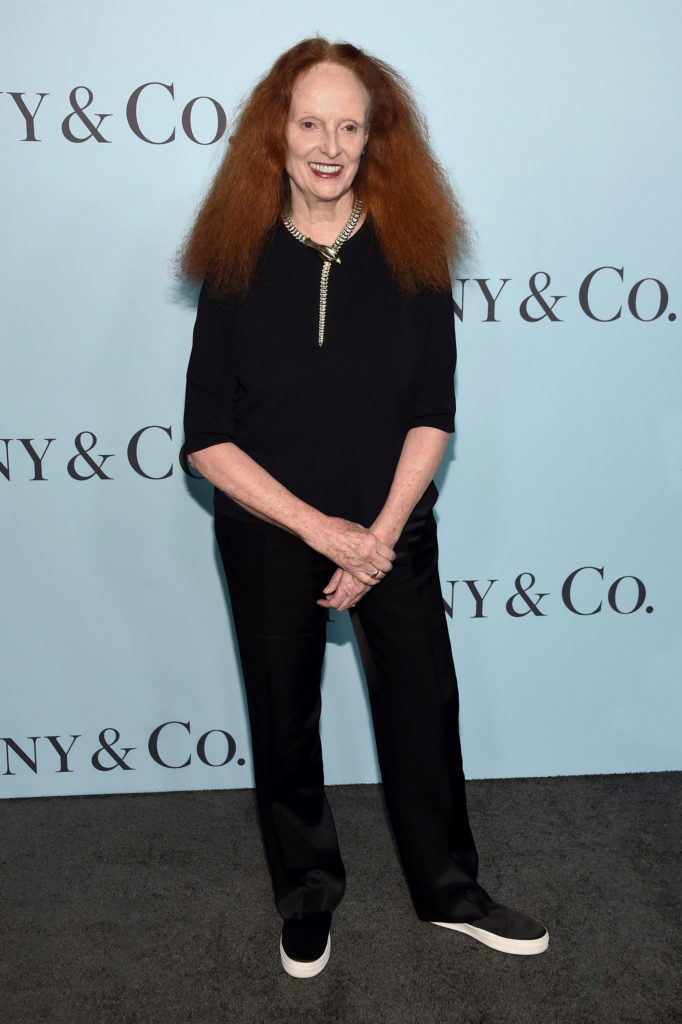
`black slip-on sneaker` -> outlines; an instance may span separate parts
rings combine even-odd
[[[280,943],[280,955],[283,968],[291,977],[308,978],[319,974],[327,964],[330,954],[330,931],[332,915],[330,911],[323,911],[300,919],[288,919],[284,921]]]
[[[497,903],[488,915],[469,923],[432,921],[433,924],[466,934],[489,947],[502,952],[520,955],[532,955],[542,953],[548,948],[549,936],[545,926],[525,913],[509,908]]]

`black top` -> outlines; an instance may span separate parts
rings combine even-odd
[[[370,224],[366,222],[340,249],[341,265],[331,265],[324,345],[318,346],[319,291],[322,262],[318,253],[294,238],[280,225],[274,232],[256,280],[246,300],[225,305],[212,299],[205,284],[201,291],[188,370],[185,415],[186,449],[189,453],[231,440],[301,499],[325,513],[370,526],[386,500],[407,430],[425,424],[451,433],[454,429],[454,394],[455,342],[452,294],[424,291],[408,300],[395,287]],[[242,518],[252,518],[222,492],[216,491],[215,510]]]

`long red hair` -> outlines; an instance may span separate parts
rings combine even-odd
[[[333,43],[318,37],[302,41],[280,56],[244,103],[222,163],[181,252],[181,268],[194,281],[207,280],[215,294],[228,299],[247,293],[268,235],[289,206],[289,185],[285,170],[285,130],[293,89],[298,79],[313,66],[324,61],[349,68],[362,83],[370,96],[369,139],[353,185],[373,226],[395,282],[408,295],[424,287],[442,289],[449,286],[449,269],[466,250],[469,237],[465,220],[445,174],[429,147],[427,127],[404,79],[387,64],[348,43]]]

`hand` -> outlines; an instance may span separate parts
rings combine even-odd
[[[362,583],[352,574],[342,569],[338,568],[323,591],[326,597],[315,602],[320,606],[328,609],[332,608],[339,611],[344,611],[356,604],[372,587]]]
[[[379,582],[391,569],[395,555],[392,549],[369,530],[358,524],[336,517],[325,517],[325,528],[321,535],[316,536],[312,546],[342,569],[351,574],[361,583],[371,587]]]

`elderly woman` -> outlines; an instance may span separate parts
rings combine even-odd
[[[453,429],[455,342],[449,267],[467,242],[464,222],[403,80],[390,67],[353,46],[313,38],[282,54],[245,103],[227,153],[184,250],[184,268],[202,287],[187,378],[185,443],[191,464],[215,486],[215,530],[230,593],[248,704],[258,804],[277,906],[284,920],[280,946],[282,965],[295,978],[319,974],[329,959],[331,916],[344,894],[345,874],[324,783],[319,729],[320,685],[328,610],[349,611],[365,667],[385,797],[417,916],[472,937],[497,950],[522,954],[542,952],[549,942],[543,925],[492,900],[477,882],[477,855],[467,816],[458,727],[458,692],[438,576],[433,479]]]

